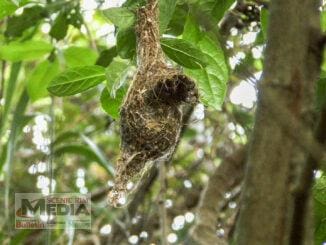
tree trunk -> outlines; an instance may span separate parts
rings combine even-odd
[[[311,233],[304,224],[300,229],[296,225],[298,194],[303,177],[304,168],[311,172],[307,176],[312,180],[311,176],[312,168],[306,168],[308,153],[304,151],[299,142],[293,138],[281,124],[279,120],[289,124],[278,116],[283,113],[275,110],[276,106],[293,115],[296,121],[308,129],[312,129],[314,120],[313,115],[314,89],[320,68],[322,46],[319,27],[318,1],[310,0],[299,1],[295,0],[272,0],[270,6],[270,16],[263,77],[260,84],[258,105],[255,126],[248,158],[244,189],[242,195],[240,213],[236,228],[234,240],[236,245],[275,244],[313,244]],[[304,200],[300,200],[305,207],[301,222],[312,225],[310,212],[311,208],[309,204],[310,195],[306,195]],[[302,189],[309,192],[310,185],[306,184]]]

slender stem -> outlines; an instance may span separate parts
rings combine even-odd
[[[5,194],[4,199],[5,217],[6,223],[8,227],[9,233],[11,230],[11,228],[9,216],[9,211],[11,210],[10,205],[9,199],[10,195],[10,184],[13,167],[14,161],[14,155],[19,128],[22,127],[22,119],[29,100],[28,94],[27,93],[25,89],[20,97],[20,98],[15,110],[10,134],[8,142],[7,151],[7,155],[5,164],[6,168],[5,175]]]
[[[50,121],[49,126],[50,147],[50,151],[48,159],[48,167],[47,165],[49,180],[50,180],[49,185],[49,194],[51,195],[53,191],[53,160],[54,156],[53,149],[53,145],[55,134],[55,121],[54,108],[55,100],[52,96],[51,99],[51,104],[49,110]],[[49,228],[47,231],[47,244],[51,245],[52,232],[51,228],[50,230]],[[50,215],[48,215],[48,223],[50,220]]]
[[[5,154],[4,151],[6,151],[6,154],[4,162],[4,166],[6,170],[5,173],[5,184],[4,203],[5,221],[9,222],[9,204],[10,184],[12,167],[14,150],[16,141],[16,137],[18,124],[21,121],[19,113],[23,113],[27,104],[28,98],[26,91],[25,90],[19,101],[15,111],[10,134],[6,149],[1,149],[1,154]],[[21,62],[18,63],[14,63],[11,68],[10,79],[9,77],[8,85],[5,93],[6,99],[2,116],[0,119],[0,140],[2,135],[5,130],[5,126],[8,113],[9,113],[13,94],[18,80],[18,76],[21,66]],[[11,228],[9,223],[8,228]]]
[[[4,91],[5,75],[6,65],[6,61],[2,61],[1,73],[1,77],[0,92],[0,101],[3,97]]]
[[[2,113],[2,117],[0,119],[0,136],[1,138],[2,134],[5,130],[6,121],[9,111],[10,113],[11,102],[12,104],[12,99],[16,86],[18,80],[18,76],[21,68],[21,62],[16,62],[18,63],[13,63],[12,67],[11,65],[11,70],[9,79],[7,83],[5,94],[5,101],[4,108]]]
[[[161,243],[162,245],[166,245],[168,244],[166,239],[167,235],[167,217],[165,203],[166,185],[165,180],[166,172],[165,165],[165,161],[160,161],[159,166],[159,177],[161,189],[160,190],[160,203],[159,207],[160,207],[161,235]]]
[[[1,74],[0,86],[0,123],[2,124],[4,123],[3,119],[4,109],[4,101],[3,102],[4,97],[5,78],[6,64],[6,62],[4,61],[2,61]],[[1,131],[2,131],[0,128],[0,155],[2,155],[3,151],[4,151],[2,147],[1,134],[2,134]],[[1,160],[0,162],[0,172],[1,170]],[[0,126],[1,129],[3,127],[1,126]],[[2,103],[3,103],[3,105],[1,105]]]
[[[96,50],[98,53],[98,48],[96,42],[93,37],[90,30],[88,25],[87,25],[85,21],[84,20],[84,24],[86,31],[87,35],[90,41],[92,48]]]

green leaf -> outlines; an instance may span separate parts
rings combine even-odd
[[[61,40],[66,36],[69,25],[67,18],[67,14],[64,10],[63,12],[60,12],[59,14],[54,21],[54,22],[49,33],[51,37],[55,38],[57,40]]]
[[[251,131],[253,127],[254,121],[254,116],[250,113],[249,113],[238,107],[236,107],[232,106],[232,113],[234,118],[247,132],[251,132]]]
[[[326,221],[324,220],[318,224],[317,227],[316,231],[315,232],[315,244],[319,245],[323,245],[326,240]],[[326,207],[322,207],[325,209],[326,209]]]
[[[326,175],[324,174],[319,178],[318,178],[313,188],[314,198],[324,205],[326,206]],[[325,213],[326,215],[326,212]]]
[[[215,39],[206,34],[205,34],[198,44],[199,47],[202,52],[206,54],[209,59],[207,70],[211,70],[217,74],[217,77],[222,80],[226,83],[228,79],[229,72],[228,68],[223,49],[221,47],[218,40]],[[215,68],[212,67],[214,66]]]
[[[107,88],[103,89],[100,100],[103,110],[113,118],[116,119],[119,117],[119,109],[122,103],[125,94],[127,90],[126,81],[129,72],[131,68],[127,63],[121,60],[115,59],[106,70],[107,84]]]
[[[69,140],[70,142],[72,138],[78,138],[80,135],[81,134],[75,131],[67,131],[65,132],[64,132],[58,135],[52,144],[54,147],[61,143]]]
[[[34,70],[27,80],[27,89],[29,96],[33,102],[48,95],[47,87],[51,80],[58,74],[59,70],[59,66],[58,61],[51,62],[47,60],[41,62]]]
[[[315,184],[313,188],[314,206],[315,231],[315,244],[322,244],[326,239],[326,177],[324,174],[319,178],[317,179]]]
[[[117,90],[124,85],[128,76],[129,65],[126,62],[115,59],[106,70],[107,86],[108,89],[112,98],[115,98]]]
[[[83,134],[81,134],[81,137],[82,139],[86,144],[93,152],[96,156],[100,165],[107,170],[109,174],[114,175],[114,170],[111,163],[108,162],[104,154],[97,144],[90,139],[90,138]]]
[[[104,49],[106,50],[101,51],[100,55],[95,64],[98,65],[105,67],[107,67],[113,60],[117,55],[117,51],[116,46],[115,46],[108,49]]]
[[[163,50],[168,57],[179,64],[187,68],[196,69],[201,68],[207,65],[207,60],[205,55],[197,48],[191,43],[185,40],[172,38],[162,38],[161,41],[161,45]]]
[[[322,11],[320,15],[321,23],[321,28],[322,32],[325,32],[326,30],[326,11],[324,11],[326,10]]]
[[[66,141],[71,142],[72,138],[81,138],[85,144],[86,144],[88,149],[86,151],[87,155],[90,155],[94,159],[112,175],[113,175],[114,171],[111,163],[107,161],[107,160],[104,154],[101,149],[97,146],[97,144],[90,139],[90,138],[83,134],[79,133],[75,131],[67,131],[58,136],[54,142],[53,141],[53,146],[57,148],[57,152],[60,148],[59,144]],[[73,145],[73,147],[68,147],[68,151],[72,153],[77,153],[73,151],[76,151],[79,147],[80,146],[74,147],[77,145]],[[87,148],[81,148],[81,150],[85,149]],[[65,145],[65,150],[67,146],[68,145]],[[91,149],[92,153],[88,153],[90,152]]]
[[[137,9],[141,6],[145,6],[145,5],[147,1],[148,0],[126,0],[122,5],[123,7],[134,8],[132,9]]]
[[[214,3],[211,14],[212,14],[213,18],[215,19],[216,23],[220,21],[223,17],[225,13],[231,6],[234,2],[236,0],[215,0]],[[209,2],[208,0],[207,2]]]
[[[68,145],[64,145],[59,147],[54,150],[54,155],[57,157],[64,155],[62,154],[70,153],[77,154],[85,157],[91,160],[97,161],[98,160],[94,153],[93,154],[92,150],[87,147],[88,146],[74,144],[70,144]]]
[[[160,32],[163,33],[164,33],[169,23],[172,18],[176,5],[177,0],[165,0],[163,1],[159,1],[159,7],[160,15],[159,13],[160,28]]]
[[[45,8],[38,6],[34,6],[29,8],[25,8],[22,14],[17,16],[14,16],[8,20],[7,27],[5,33],[6,37],[18,37],[22,36],[23,32],[29,28],[37,25],[39,21],[47,16],[47,12]]]
[[[11,109],[12,101],[17,88],[18,79],[21,68],[22,67],[21,62],[17,62],[12,64],[10,72],[10,76],[5,90],[4,96],[5,102],[3,110],[2,115],[0,118],[0,137],[2,137],[5,130],[6,130],[6,126],[9,113]]]
[[[320,110],[325,107],[326,107],[326,78],[322,78],[317,82],[316,97],[316,101],[318,110]]]
[[[219,110],[225,98],[228,78],[228,69],[225,58],[224,53],[217,40],[214,39],[207,34],[202,32],[201,35],[201,39],[198,41],[197,46],[206,56],[208,61],[208,65],[204,68],[195,70],[185,69],[185,73],[196,81],[197,83],[201,99],[204,104],[213,108]],[[199,30],[194,21],[191,22],[188,18],[187,24],[184,31],[183,38],[189,38],[193,43],[195,39],[190,33],[197,33],[197,30]]]
[[[188,15],[186,21],[184,28],[185,31],[184,32],[182,36],[183,39],[195,44],[197,44],[200,40],[202,37],[200,29],[196,22],[194,17],[192,15]]]
[[[43,41],[29,40],[30,41],[20,42],[10,42],[9,44],[0,46],[0,59],[11,61],[16,62],[14,61],[29,60],[35,60],[41,58],[45,55],[49,53],[50,53],[53,48],[51,44]]]
[[[121,29],[118,31],[117,38],[117,51],[120,57],[124,59],[129,59],[133,57],[135,55],[136,51],[136,37],[134,28],[129,28],[127,29]]]
[[[1,150],[0,161],[0,174],[2,174],[3,170],[3,165],[4,167],[7,158],[8,142],[5,143],[7,144],[4,144]]]
[[[95,66],[89,66],[79,67],[73,68],[62,73],[53,79],[51,83],[47,88],[49,92],[57,96],[64,96],[76,94],[87,90],[97,85],[105,80],[105,68],[99,66],[93,65]]]
[[[19,1],[18,5],[17,5],[11,0],[0,0],[0,20],[5,17],[14,13],[16,9],[28,3],[28,1]]]
[[[133,12],[126,8],[122,7],[118,7],[114,8],[110,8],[105,10],[103,10],[103,13],[106,19],[107,19],[112,23],[120,28],[128,28],[134,25],[135,21],[135,15]]]
[[[26,240],[27,237],[30,236],[33,231],[32,229],[30,230],[19,230],[11,240],[10,243],[10,245],[18,245],[23,244]]]
[[[177,36],[181,35],[184,29],[184,26],[189,10],[188,4],[186,4],[178,5],[180,4],[176,5],[173,15],[167,28],[166,33],[173,34],[171,35]]]
[[[266,40],[267,35],[267,31],[268,21],[269,14],[268,10],[263,8],[262,10],[261,8],[260,19],[261,29],[264,37]]]
[[[28,0],[24,0],[18,1],[18,4],[16,4],[11,0],[0,0],[0,21],[3,18],[12,14],[20,7],[24,6],[25,5],[30,1]]]
[[[89,160],[98,162],[110,175],[113,175],[113,169],[111,168],[109,164],[108,166],[106,160],[104,163],[102,158],[88,146],[76,144],[70,144],[66,145],[60,146],[54,149],[54,155],[57,157],[62,156],[62,155],[67,153],[74,154],[81,156],[83,156]]]
[[[224,100],[225,95],[226,87],[216,75],[208,72],[206,69],[194,70],[186,69],[185,74],[197,81],[199,92],[200,93],[201,101],[204,105],[209,106],[217,110],[220,110]]]
[[[70,48],[64,50],[63,54],[66,62],[66,64],[69,68],[83,66],[89,66],[94,64],[95,63],[98,56],[96,52],[93,50],[89,48],[83,47],[68,47]]]
[[[117,90],[115,98],[112,98],[107,88],[104,88],[101,94],[100,103],[101,101],[101,106],[106,113],[112,117],[112,118],[117,119],[119,118],[119,113],[120,107],[122,103],[127,90],[127,89],[123,87]]]
[[[203,16],[209,17],[209,19],[213,21],[213,24],[217,24],[223,17],[226,11],[230,8],[234,1],[235,0],[196,0],[192,2],[194,2],[194,6],[191,8],[195,10],[195,11],[199,11],[200,15]]]
[[[4,18],[4,17],[9,15],[13,13],[14,13],[14,11],[19,7],[15,5],[12,1],[8,0],[0,0],[0,19]]]
[[[81,13],[80,6],[79,4],[72,8],[72,9],[69,14],[67,19],[68,19],[69,24],[73,26],[78,29],[80,29],[82,24],[83,24],[84,20],[82,15]]]

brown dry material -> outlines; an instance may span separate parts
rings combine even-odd
[[[136,28],[137,40],[137,47],[138,69],[130,86],[120,111],[121,143],[121,154],[116,167],[115,185],[109,196],[110,203],[116,207],[119,203],[119,198],[125,195],[128,181],[133,181],[135,176],[139,176],[144,167],[147,162],[167,159],[171,156],[178,141],[182,124],[182,104],[187,103],[196,104],[198,100],[198,93],[194,82],[183,74],[180,70],[170,67],[166,64],[159,40],[159,31],[157,17],[157,1],[150,0],[146,7],[140,8],[137,13],[138,21]]]

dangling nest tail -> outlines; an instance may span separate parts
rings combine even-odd
[[[128,182],[141,173],[147,162],[156,161],[160,161],[171,157],[180,136],[180,130],[182,126],[182,114],[181,107],[183,103],[187,103],[196,104],[198,100],[198,93],[194,82],[178,70],[170,67],[165,63],[165,59],[159,41],[159,33],[157,13],[157,0],[149,0],[147,6],[143,7],[138,10],[138,22],[136,27],[138,68],[132,83],[130,86],[120,111],[121,145],[121,153],[116,168],[115,184],[112,190],[109,194],[109,202],[115,206],[119,206],[119,199],[126,194]]]

